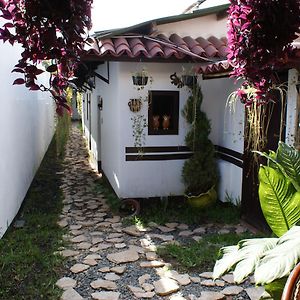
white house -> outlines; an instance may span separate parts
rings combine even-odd
[[[28,91],[24,86],[13,86],[12,84],[16,77],[15,73],[10,73],[16,63],[20,53],[20,48],[6,43],[0,45],[1,61],[0,77],[2,81],[0,103],[1,110],[0,127],[0,234],[0,238],[4,234],[10,224],[16,215],[20,207],[35,174],[42,160],[54,133],[54,109],[53,102],[48,93],[32,92]]]
[[[95,41],[84,60],[94,81],[90,86],[94,86],[86,91],[83,100],[83,114],[82,119],[84,131],[95,168],[101,169],[120,198],[143,198],[174,195],[183,195],[184,187],[181,180],[181,173],[184,160],[190,156],[189,149],[185,148],[184,140],[188,127],[180,113],[188,97],[188,90],[171,84],[170,76],[175,73],[181,76],[183,68],[190,69],[195,66],[199,71],[198,80],[204,96],[202,107],[211,121],[212,128],[210,137],[215,146],[220,173],[219,200],[237,203],[252,196],[247,186],[251,185],[249,176],[249,167],[244,152],[244,106],[237,101],[234,114],[227,106],[227,98],[237,87],[229,76],[230,66],[226,60],[227,41],[226,40],[227,4],[195,11],[192,13],[169,17],[146,22],[132,27],[95,33]],[[170,106],[167,110],[172,119],[169,130],[163,130],[162,124],[156,132],[153,117],[161,110],[163,115],[164,108],[157,108],[164,99],[168,99],[163,106]],[[132,73],[146,69],[153,79],[141,91],[132,83]],[[145,126],[142,136],[143,155],[139,155],[139,148],[133,134],[133,120],[145,119]],[[143,101],[140,110],[133,112],[130,108],[130,100],[139,98],[146,99],[148,95],[148,102]],[[260,204],[248,199],[256,214]],[[293,99],[289,103],[295,100],[295,88],[293,88]]]

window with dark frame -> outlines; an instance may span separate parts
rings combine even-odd
[[[178,135],[179,111],[179,91],[163,91],[159,90],[155,91],[151,90],[153,91],[149,91],[149,99],[148,122],[148,135]]]

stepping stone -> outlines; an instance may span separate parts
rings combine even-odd
[[[135,297],[140,298],[145,298],[152,299],[155,295],[155,293],[153,292],[140,292],[142,293],[137,292],[135,293],[133,293]]]
[[[240,293],[242,290],[243,292],[243,288],[238,286],[229,286],[227,287],[221,291],[222,293],[222,294],[230,296],[228,295],[236,295]]]
[[[60,288],[65,290],[70,288],[74,288],[75,287],[77,282],[73,279],[68,277],[64,277],[60,279],[56,282],[56,285]]]
[[[153,282],[156,294],[160,296],[165,296],[178,291],[180,288],[176,281],[172,279],[168,278],[161,278],[160,280]]]
[[[83,242],[87,240],[87,237],[83,235],[78,235],[80,236],[77,236],[71,239],[71,242],[75,243],[79,243]]]
[[[251,300],[259,300],[264,293],[265,290],[264,287],[249,287],[251,288],[246,288],[245,290],[247,294]]]
[[[102,257],[98,254],[91,254],[87,255],[84,259],[89,259],[100,260],[101,258]]]
[[[127,227],[122,229],[123,232],[131,236],[139,237],[142,236],[143,233],[134,225]]]
[[[153,261],[145,261],[140,263],[140,267],[143,268],[153,268],[162,267],[166,264],[165,263],[160,261],[155,261],[155,260]]]
[[[157,254],[154,252],[147,252],[146,255],[146,259],[152,261],[157,259]]]
[[[92,298],[92,299],[99,300],[119,300],[120,294],[119,292],[96,292],[91,294]]]
[[[145,250],[141,247],[134,245],[130,245],[129,248],[129,250],[132,250],[137,252],[141,254],[144,254],[145,252]]]
[[[106,228],[111,226],[111,223],[109,222],[103,221],[105,222],[101,222],[96,225],[96,227],[106,227]]]
[[[81,250],[85,250],[91,248],[92,244],[87,242],[84,242],[77,244],[77,248]]]
[[[120,216],[115,216],[112,218],[106,219],[105,221],[112,223],[116,223],[120,222],[121,218]]]
[[[193,236],[192,239],[196,241],[197,242],[198,242],[203,239],[201,236]]]
[[[231,274],[227,274],[223,276],[222,275],[222,279],[228,283],[230,284],[234,284],[235,283],[234,278],[235,277]]]
[[[153,291],[154,290],[154,286],[152,284],[146,283],[144,283],[141,285],[143,289],[147,292]]]
[[[118,274],[123,274],[125,272],[126,268],[126,266],[119,266],[117,267],[112,267],[110,270],[115,273]]]
[[[71,231],[70,231],[72,235],[77,236],[81,235],[85,232],[82,230],[73,230]]]
[[[78,264],[73,265],[70,269],[72,273],[76,273],[74,274],[80,273],[86,270],[90,267],[89,265],[77,263]]]
[[[193,232],[189,230],[184,230],[186,231],[181,231],[179,234],[179,236],[188,237],[186,236],[190,236],[194,233]]]
[[[161,240],[165,242],[174,240],[174,236],[172,235],[165,235],[155,234],[151,234],[150,236],[151,238],[155,238]]]
[[[103,242],[103,238],[97,237],[93,237],[91,242],[92,242],[93,245],[95,245]]]
[[[181,224],[177,226],[178,229],[182,230],[186,230],[190,227],[186,224]]]
[[[65,290],[60,299],[63,300],[83,300],[83,297],[72,288],[68,288],[70,289]]]
[[[122,243],[124,240],[124,238],[113,238],[111,239],[106,239],[107,242],[113,243],[117,244],[115,243]]]
[[[201,279],[200,281],[200,277],[194,277],[190,276],[191,281],[194,283],[200,283]]]
[[[124,263],[137,261],[139,258],[137,251],[131,250],[127,250],[125,251],[109,254],[107,255],[107,259],[112,262],[118,264]]]
[[[114,248],[120,249],[125,248],[127,245],[124,243],[118,243],[114,245],[116,247]]]
[[[170,228],[174,228],[175,229],[179,224],[175,222],[170,222],[172,223],[167,223],[164,225]]]
[[[184,286],[190,284],[191,282],[190,278],[188,274],[178,274],[174,276],[171,277],[174,279],[182,286]]]
[[[187,299],[180,295],[173,295],[171,296],[170,296],[169,300],[185,300]]]
[[[225,296],[221,293],[217,292],[203,291],[205,292],[201,292],[201,294],[200,298],[196,298],[199,300],[220,300],[225,299]]]
[[[120,276],[119,276],[114,273],[107,273],[104,278],[106,279],[104,280],[115,281],[117,280],[120,279]]]
[[[143,293],[144,291],[142,288],[133,286],[132,285],[128,285],[127,288],[133,293]]]
[[[107,280],[99,279],[98,280],[92,281],[90,284],[92,288],[97,289],[101,288],[107,290],[116,290],[117,288],[117,286],[115,282]]]
[[[164,226],[157,226],[158,229],[164,233],[166,233],[174,231],[176,229]]]
[[[91,234],[89,235],[94,236],[103,235],[103,232],[99,231],[94,231],[89,233]]]
[[[103,267],[97,270],[102,273],[110,272],[110,268],[108,267]]]
[[[94,259],[84,259],[83,263],[90,266],[94,266],[98,264],[98,262]]]
[[[105,238],[110,239],[123,237],[123,234],[121,233],[112,233],[110,234]]]
[[[199,227],[193,230],[194,235],[195,234],[205,234],[206,232],[206,228],[204,227]]]
[[[213,273],[211,272],[204,272],[199,275],[199,276],[204,278],[211,279],[213,278]]]
[[[79,251],[70,250],[66,249],[68,250],[63,250],[59,253],[64,257],[70,257],[75,256],[79,254]]]
[[[229,234],[230,232],[230,230],[225,228],[226,229],[222,229],[218,231],[218,234]]]
[[[204,286],[208,287],[212,287],[216,285],[214,280],[210,279],[205,280],[201,281],[201,285]]]
[[[225,282],[222,280],[215,280],[215,285],[219,287],[224,287],[225,286]]]
[[[58,225],[63,228],[67,226],[68,224],[67,220],[62,220],[56,223],[58,224]]]

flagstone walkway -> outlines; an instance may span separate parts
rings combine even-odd
[[[68,247],[60,251],[67,259],[67,268],[64,275],[56,284],[64,290],[61,300],[95,299],[102,300],[159,299],[180,300],[191,300],[246,299],[257,300],[262,293],[262,289],[254,288],[249,279],[241,286],[235,285],[231,275],[224,276],[222,280],[212,281],[211,272],[187,274],[181,274],[173,270],[172,266],[161,260],[156,254],[155,250],[159,244],[184,239],[198,239],[209,230],[215,230],[223,233],[232,230],[242,233],[245,229],[240,225],[233,228],[219,228],[210,224],[205,227],[201,226],[194,228],[178,223],[169,223],[162,226],[151,224],[145,229],[122,225],[122,220],[120,216],[112,214],[103,196],[93,188],[98,175],[89,167],[87,151],[79,129],[73,124],[70,140],[67,145],[63,183],[62,187],[65,196],[63,211],[58,225],[66,228],[68,233],[64,238],[69,241]]]

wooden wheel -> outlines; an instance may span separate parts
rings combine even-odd
[[[289,276],[285,285],[281,300],[300,300],[300,263],[298,263]]]

